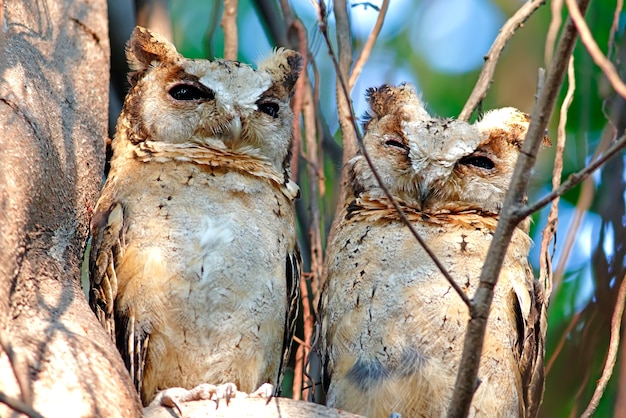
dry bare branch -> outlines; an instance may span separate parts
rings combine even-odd
[[[509,40],[514,34],[517,29],[530,17],[535,10],[545,3],[545,0],[532,0],[523,4],[520,8],[503,26],[487,54],[484,57],[485,63],[478,80],[464,107],[459,115],[458,120],[467,121],[480,102],[484,99],[493,79],[493,75],[500,55]]]
[[[373,28],[355,64],[349,79],[348,82],[348,88],[351,92],[363,68],[369,57],[377,39],[384,22],[385,17],[389,6],[389,0],[383,0],[377,19]]]
[[[612,375],[613,370],[616,360],[619,347],[621,322],[624,310],[624,306],[626,299],[626,276],[622,278],[619,289],[616,303],[611,322],[611,333],[608,353],[604,368],[591,400],[589,404],[581,416],[581,418],[587,418],[592,416],[596,409],[603,395],[609,380]]]
[[[601,69],[616,92],[621,96],[626,98],[626,86],[619,76],[615,67],[604,55],[595,41],[575,1],[576,0],[565,0],[569,10],[570,17],[574,22],[580,34],[581,40],[594,61]]]
[[[465,417],[468,413],[476,385],[476,378],[482,350],[487,320],[493,297],[493,291],[512,235],[519,222],[524,219],[522,210],[531,172],[559,91],[562,84],[577,37],[576,27],[569,18],[561,36],[553,62],[547,73],[545,84],[540,93],[531,115],[529,128],[513,174],[510,186],[505,198],[499,221],[481,273],[480,284],[472,301],[468,326],[464,342],[463,353],[456,380],[454,393],[447,417]],[[580,10],[586,10],[589,0],[580,0]]]
[[[224,0],[224,7],[221,24],[224,34],[224,59],[231,60],[236,60],[238,55],[238,45],[237,22],[237,16],[238,0]]]
[[[594,159],[584,168],[577,172],[570,175],[567,181],[562,183],[560,187],[542,198],[530,206],[520,209],[517,212],[518,216],[525,217],[539,210],[557,197],[576,186],[604,164],[608,160],[620,151],[626,147],[626,135],[624,135],[615,142],[599,157]]]
[[[566,136],[567,113],[572,102],[575,90],[574,57],[572,56],[569,63],[568,70],[568,90],[561,106],[559,123],[557,133],[557,141],[552,180],[552,187],[554,191],[560,186],[563,167],[563,154],[565,146]],[[553,277],[552,262],[552,257],[549,245],[556,233],[558,221],[558,209],[559,197],[553,199],[546,225],[543,230],[541,245],[540,274],[539,281],[544,284],[546,295],[550,295],[552,291],[552,281]]]

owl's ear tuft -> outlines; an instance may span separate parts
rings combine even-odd
[[[279,97],[290,97],[293,93],[295,85],[301,73],[303,62],[303,57],[297,52],[289,49],[279,48],[273,52],[271,56],[264,60],[259,65],[259,71],[263,71],[267,73],[272,77],[273,87]]]
[[[156,62],[176,62],[182,57],[177,51],[174,45],[161,35],[153,32],[141,26],[136,26],[133,31],[131,37],[126,46],[126,55],[129,66],[132,71],[129,75],[129,81],[133,86],[136,82],[147,69]]]
[[[477,124],[480,130],[488,133],[489,137],[496,135],[502,135],[506,137],[507,141],[518,148],[521,148],[528,130],[530,122],[530,115],[512,107],[507,107],[488,111]],[[542,143],[543,146],[551,146],[551,141],[545,134]]]
[[[371,112],[373,117],[396,114],[404,114],[403,118],[409,120],[419,119],[420,120],[426,120],[430,118],[413,86],[407,83],[403,83],[398,86],[392,86],[385,84],[379,87],[366,89],[366,100],[370,106]]]

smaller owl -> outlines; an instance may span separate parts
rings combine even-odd
[[[343,209],[339,212],[333,239],[327,247],[325,279],[320,305],[322,354],[328,405],[374,418],[387,418],[393,412],[409,417],[443,417],[450,405],[469,316],[468,309],[403,222],[375,178],[363,155],[359,154],[349,162],[350,181]],[[364,124],[363,145],[387,190],[393,195],[416,230],[469,298],[473,297],[520,148],[528,127],[528,116],[511,107],[492,111],[476,124],[431,117],[410,85],[384,86],[367,92],[371,110]],[[543,364],[546,323],[544,290],[534,278],[527,257],[531,241],[527,233],[527,222],[515,231],[495,289],[479,371],[480,384],[472,402],[470,416],[501,417],[535,417],[543,394]]]
[[[250,393],[261,385],[267,395],[279,389],[282,372],[289,355],[299,297],[300,258],[297,245],[294,201],[299,191],[291,176],[289,165],[293,114],[289,104],[301,69],[301,58],[297,52],[279,48],[255,69],[241,62],[222,60],[195,60],[184,58],[167,40],[138,26],[128,43],[127,56],[133,72],[128,76],[131,86],[117,124],[110,172],[92,219],[91,285],[90,304],[115,341],[146,406],[155,398],[167,405],[200,397],[229,396],[238,389]]]

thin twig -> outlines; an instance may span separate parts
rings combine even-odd
[[[419,234],[415,229],[394,197],[385,186],[379,174],[375,168],[365,148],[361,146],[361,151],[379,186],[394,207],[403,222],[409,229],[412,234],[440,271],[449,283],[467,306],[470,307],[470,301],[468,297],[456,282]],[[356,119],[353,109],[349,100],[349,93],[345,81],[339,72],[339,65],[334,55],[332,47],[326,32],[322,29],[323,34],[332,60],[338,73],[339,86],[343,89],[343,98],[350,103],[349,110],[349,119],[352,125],[352,130],[357,138],[359,144],[362,144],[362,137],[355,124]],[[340,200],[340,205],[343,205],[344,200]],[[338,93],[338,98],[341,97]]]
[[[535,10],[545,3],[545,0],[532,0],[523,4],[520,8],[503,26],[487,54],[484,57],[485,63],[478,80],[463,109],[459,115],[458,120],[467,121],[480,102],[484,99],[493,79],[495,68],[501,53],[509,40],[514,34],[517,29],[532,15]]]
[[[564,78],[577,37],[576,28],[572,21],[568,20],[563,31],[553,62],[546,75],[546,80],[531,114],[529,128],[516,164],[495,232],[481,273],[479,286],[476,291],[470,310],[470,319],[465,337],[462,356],[458,371],[448,417],[467,417],[476,385],[476,379],[482,351],[487,321],[493,298],[493,290],[497,283],[500,271],[511,239],[516,227],[524,218],[521,211],[526,194],[531,172],[534,166],[539,148],[543,140],[546,128]],[[580,0],[582,10],[586,10],[589,0]]]
[[[595,411],[603,395],[609,380],[612,375],[618,352],[620,339],[620,330],[626,297],[626,276],[624,276],[619,288],[616,303],[611,322],[611,333],[608,353],[604,368],[591,400],[589,404],[581,416],[581,418],[591,417]]]
[[[562,350],[569,335],[580,318],[582,312],[577,312],[571,319],[568,325],[562,334],[556,347],[554,351],[546,364],[545,371],[546,376],[549,374],[552,367],[558,356]]]
[[[562,16],[563,0],[553,0],[550,5],[551,13],[551,19],[546,37],[546,40],[544,50],[544,64],[547,68],[551,64],[558,33],[562,23]]]
[[[377,39],[384,22],[385,17],[389,6],[389,0],[383,0],[376,22],[354,66],[348,82],[348,87],[351,92],[363,68],[369,57]]]
[[[567,181],[561,184],[559,188],[553,191],[533,204],[516,211],[516,214],[521,217],[526,217],[539,210],[555,199],[574,187],[584,180],[618,152],[626,147],[626,135],[624,135],[609,147],[603,155],[595,159],[585,167],[579,171],[570,175]]]
[[[626,85],[621,79],[614,65],[604,55],[595,41],[575,1],[576,0],[565,0],[569,10],[570,16],[576,25],[582,41],[595,63],[601,68],[611,85],[620,96],[626,98]]]
[[[300,286],[303,311],[303,316],[304,326],[311,330],[308,332],[309,344],[298,344],[298,348],[296,354],[296,360],[294,372],[293,393],[291,398],[298,400],[308,398],[308,389],[306,389],[304,394],[302,388],[305,364],[307,360],[310,344],[310,337],[312,333],[313,323],[313,318],[311,311],[310,300],[305,276],[303,273],[300,278]]]
[[[623,6],[623,0],[617,0],[613,18],[613,20],[609,34],[609,39],[607,43],[608,48],[607,59],[611,59],[612,52],[614,51],[614,43],[615,35],[619,28],[619,21]]]
[[[224,7],[221,24],[224,34],[224,59],[229,60],[237,60],[238,52],[237,16],[238,0],[224,0]]]
[[[575,90],[574,57],[572,56],[569,63],[568,70],[568,87],[566,95],[561,106],[559,123],[557,133],[557,142],[552,180],[552,189],[556,190],[560,185],[563,168],[563,156],[566,138],[566,132],[567,116],[569,108],[572,102]],[[542,234],[541,248],[540,273],[539,281],[544,284],[546,295],[551,295],[552,289],[553,272],[552,267],[552,255],[550,251],[549,244],[554,238],[556,233],[558,221],[558,208],[559,198],[557,197],[552,202],[547,222]],[[557,244],[555,240],[553,247]]]

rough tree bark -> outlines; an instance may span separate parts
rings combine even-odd
[[[0,394],[30,406],[44,416],[106,416],[125,417],[138,416],[141,411],[137,396],[117,352],[90,310],[80,285],[80,267],[87,238],[90,212],[96,201],[102,179],[107,124],[109,49],[105,0],[26,1],[4,0],[0,56],[0,343]],[[9,407],[0,404],[0,416],[9,416]]]

